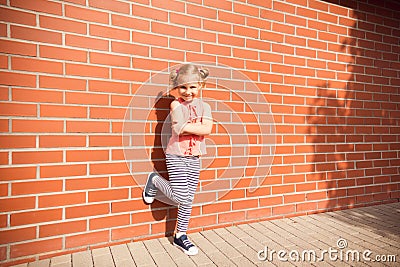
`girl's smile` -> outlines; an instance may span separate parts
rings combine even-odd
[[[194,99],[198,94],[201,87],[200,83],[198,82],[190,82],[192,83],[187,83],[179,86],[178,89],[178,93],[181,98],[186,101],[190,101]]]

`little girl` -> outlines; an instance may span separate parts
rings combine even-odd
[[[201,88],[205,87],[205,81],[209,73],[207,69],[200,69],[196,66],[192,64],[186,64],[175,70],[170,73],[170,79],[173,89],[176,89],[179,97],[172,102],[170,106],[170,111],[172,126],[172,135],[166,149],[166,162],[169,178],[169,182],[155,173],[150,173],[147,180],[143,193],[143,199],[147,204],[151,204],[154,200],[158,189],[167,197],[178,204],[177,228],[174,238],[174,245],[179,247],[188,255],[196,255],[198,251],[197,247],[189,241],[186,234],[192,209],[192,205],[200,174],[200,156],[206,153],[204,136],[210,134],[212,129],[213,124],[210,106],[197,97]]]

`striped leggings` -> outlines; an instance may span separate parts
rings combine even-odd
[[[199,179],[200,171],[200,161],[199,157],[188,157],[166,154],[166,161],[169,178],[169,182],[160,176],[153,176],[153,184],[167,197],[178,204],[177,228],[177,232],[186,232],[187,230],[192,209],[192,205]]]

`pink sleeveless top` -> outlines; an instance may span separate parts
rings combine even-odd
[[[204,136],[192,135],[178,135],[172,130],[172,135],[167,146],[166,153],[175,155],[184,156],[197,156],[206,154],[206,149]],[[180,108],[187,123],[191,123],[202,122],[203,114],[204,112],[203,101],[197,98],[190,102],[185,101],[181,98],[178,99],[181,105],[176,108]]]

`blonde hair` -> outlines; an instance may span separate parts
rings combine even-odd
[[[190,82],[198,82],[204,84],[209,74],[209,70],[208,69],[200,68],[193,64],[187,64],[183,65],[177,69],[175,69],[170,72],[170,83],[173,89],[183,84]],[[193,78],[189,80],[187,78],[190,76],[197,76],[193,81]]]

